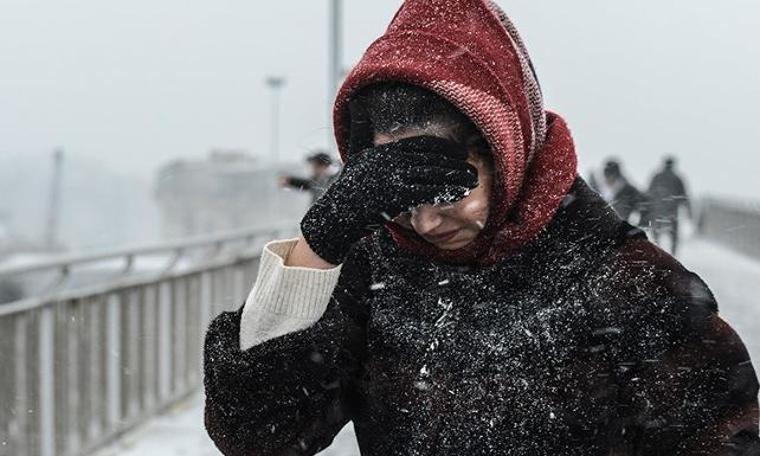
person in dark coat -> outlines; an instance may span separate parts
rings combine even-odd
[[[671,252],[674,256],[677,252],[679,237],[679,209],[684,206],[691,218],[691,206],[683,179],[675,171],[675,158],[667,157],[664,161],[662,170],[653,177],[648,190],[650,202],[652,232],[656,243],[660,243],[663,234],[671,239]]]
[[[640,230],[625,222],[577,176],[575,147],[568,126],[560,116],[546,112],[528,54],[511,23],[494,3],[482,0],[406,0],[384,36],[374,43],[344,82],[335,102],[335,137],[345,166],[342,175],[303,217],[299,238],[272,242],[264,248],[256,283],[240,310],[223,313],[212,322],[205,341],[205,422],[209,435],[225,455],[315,455],[351,420],[362,455],[758,455],[758,380],[742,340],[720,316],[715,298],[703,281],[649,241]]]
[[[628,179],[623,175],[620,163],[615,160],[610,160],[605,164],[604,171],[604,181],[605,185],[602,194],[607,202],[609,202],[615,211],[623,220],[630,221],[632,214],[639,214],[639,225],[644,227],[648,215],[647,210],[648,202],[647,197],[628,181]]]
[[[336,173],[332,172],[331,168],[333,164],[332,158],[326,152],[318,151],[308,156],[306,160],[311,168],[311,175],[308,179],[294,176],[281,176],[279,179],[280,186],[308,192],[311,194],[313,204],[326,190],[336,178]]]

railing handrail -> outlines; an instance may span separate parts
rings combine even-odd
[[[24,265],[0,266],[0,277],[6,277],[48,270],[53,270],[85,264],[101,262],[132,257],[157,255],[240,241],[266,235],[272,235],[285,230],[293,228],[292,224],[281,224],[277,225],[236,230],[212,235],[198,236],[141,246],[127,247],[84,254],[75,254]]]
[[[158,276],[154,275],[147,277],[118,277],[110,281],[88,285],[70,290],[64,290],[32,296],[0,305],[0,317],[21,313],[49,305],[83,298],[94,295],[104,294],[116,290],[150,285],[158,280],[165,280],[194,274],[222,266],[231,262],[260,258],[261,252],[248,252],[201,263],[180,271],[171,271]]]
[[[701,236],[749,257],[760,258],[760,201],[755,200],[730,198],[710,195],[701,199],[698,231]]]

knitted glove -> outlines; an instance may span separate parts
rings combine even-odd
[[[351,246],[364,236],[402,213],[420,205],[452,203],[465,197],[478,183],[476,168],[466,162],[467,152],[464,147],[446,139],[430,136],[418,136],[367,149],[350,157],[340,177],[310,209],[301,222],[301,230],[311,249],[327,262],[340,265]]]

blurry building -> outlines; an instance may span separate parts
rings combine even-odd
[[[233,150],[213,150],[205,160],[178,160],[169,163],[159,170],[155,187],[155,195],[159,208],[162,234],[164,238],[175,238],[220,232],[244,228],[297,222],[307,207],[309,197],[296,192],[280,190],[277,185],[277,176],[286,170],[292,171],[292,166],[276,166],[262,163],[243,151]]]

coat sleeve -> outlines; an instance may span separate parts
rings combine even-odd
[[[287,455],[313,455],[330,445],[334,437],[351,418],[354,399],[355,383],[360,377],[364,346],[363,281],[360,273],[367,270],[350,258],[343,266],[339,281],[322,317],[311,326],[266,340],[245,350],[240,347],[240,325],[242,311],[223,313],[214,320],[207,331],[204,353],[205,421],[207,431],[222,453],[229,456],[240,455],[274,456]]]
[[[760,441],[758,437],[758,381],[747,350],[738,335],[719,317],[715,300],[709,289],[699,277],[685,269],[669,256],[644,240],[611,262],[604,270],[605,291],[601,293],[604,308],[595,313],[598,317],[595,323],[606,340],[596,342],[605,346],[615,391],[616,422],[612,426],[618,433],[615,454],[646,455],[741,455],[760,454]]]

